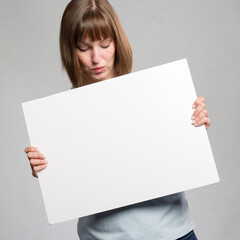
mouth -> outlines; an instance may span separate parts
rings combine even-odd
[[[100,73],[104,71],[104,67],[96,67],[91,70],[96,73]]]

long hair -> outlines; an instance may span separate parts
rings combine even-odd
[[[59,41],[60,45],[61,58],[63,66],[68,74],[69,78],[74,88],[88,84],[86,79],[84,78],[84,74],[79,63],[76,50],[76,43],[89,37],[91,41],[95,41],[110,37],[115,42],[115,57],[114,66],[118,76],[130,73],[132,68],[132,50],[129,42],[116,13],[110,4],[107,0],[72,0],[67,6],[63,14],[61,24]]]

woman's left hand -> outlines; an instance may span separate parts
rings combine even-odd
[[[204,124],[206,128],[207,130],[211,123],[209,117],[208,119],[208,114],[206,109],[205,109],[206,107],[204,101],[205,103],[205,99],[204,97],[200,97],[198,98],[197,98],[193,105],[193,109],[195,109],[195,110],[192,116],[192,124],[196,127],[200,126]]]

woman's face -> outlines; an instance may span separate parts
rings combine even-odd
[[[84,73],[86,79],[88,83],[92,83],[104,80],[111,78],[116,77],[116,73],[114,65],[115,55],[115,46],[114,41],[110,38],[106,38],[99,41],[92,41],[88,38],[83,41],[77,43],[77,54],[79,62]]]

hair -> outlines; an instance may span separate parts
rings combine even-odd
[[[79,87],[88,84],[88,82],[85,78],[77,57],[76,46],[77,42],[83,41],[88,37],[92,41],[103,40],[101,39],[110,37],[114,42],[115,46],[115,55],[114,66],[118,76],[130,73],[132,68],[132,50],[129,42],[117,15],[111,5],[107,0],[72,0],[67,6],[62,17],[59,40],[62,64],[68,75],[73,87]]]

